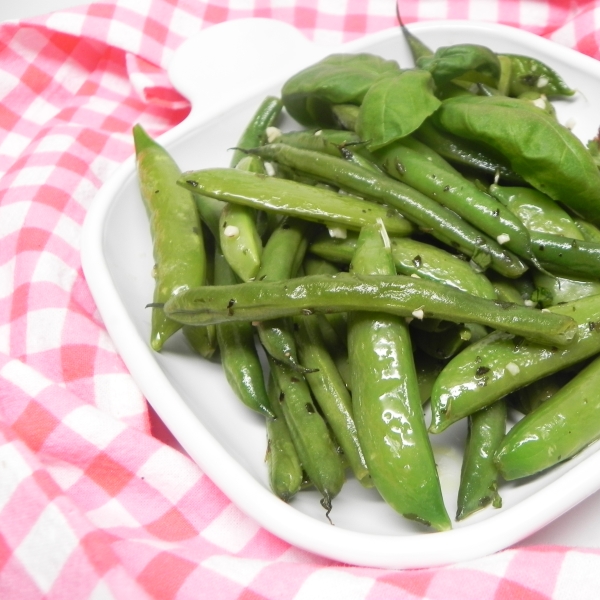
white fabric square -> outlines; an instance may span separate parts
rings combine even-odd
[[[102,578],[99,581],[86,600],[114,600],[114,597],[108,586]]]
[[[105,529],[116,527],[138,528],[140,524],[124,507],[116,498],[113,498],[98,508],[85,513],[87,518],[97,527]]]
[[[43,99],[40,95],[34,100],[33,100],[22,115],[23,119],[33,122],[39,125],[45,125],[59,112],[59,108]]]
[[[137,470],[136,475],[141,478],[149,485],[157,490],[166,498],[175,505],[202,477],[202,472],[194,463],[179,452],[167,446],[163,446],[151,455],[149,459]]]
[[[0,371],[0,376],[4,378],[18,387],[31,397],[34,398],[43,390],[48,386],[50,382],[35,370],[16,360],[12,360],[5,365]]]
[[[54,308],[46,308],[48,309],[35,310],[28,313],[27,318],[26,349],[27,354],[32,354],[49,350],[58,349],[62,343],[62,334],[64,326],[64,320],[67,313],[66,309]]]
[[[175,7],[173,11],[169,25],[169,31],[186,39],[199,31],[199,22],[194,19],[190,19],[189,13]],[[250,0],[253,5],[255,0]]]
[[[11,325],[9,322],[8,324],[0,325],[0,352],[5,353],[3,354],[10,355],[10,343]]]
[[[31,278],[32,282],[46,281],[56,285],[66,292],[70,292],[78,275],[76,270],[72,268],[58,257],[48,252],[45,252],[40,255]],[[2,285],[0,282],[0,290]]]
[[[83,470],[70,463],[62,461],[58,461],[46,466],[47,469],[52,478],[62,490],[66,491],[67,490],[80,480],[83,475]]]
[[[117,419],[121,419],[141,414],[146,408],[144,399],[139,389],[129,374],[121,373],[123,374],[113,373],[114,374],[94,375],[94,388],[96,399],[96,405],[100,410],[109,414]]]
[[[20,134],[13,132],[8,132],[0,144],[0,155],[4,155],[13,157],[17,157],[21,155],[30,143],[30,139]]]
[[[49,504],[37,520],[25,538],[16,549],[14,554],[43,593],[47,593],[60,573],[69,557],[80,541],[72,530],[67,520],[55,504]]]
[[[521,2],[518,5],[520,9],[519,14],[519,22],[522,27],[526,29],[528,25],[539,26],[546,23],[548,20],[550,3],[546,2],[539,2],[535,1]]]
[[[251,539],[255,536],[259,529],[258,524],[245,515],[234,505],[232,503],[201,532],[201,536],[211,543],[224,549],[232,553],[236,553],[242,550]]]
[[[348,0],[321,0],[319,3],[318,10],[323,13],[332,15],[345,16],[348,14]]]
[[[447,4],[445,0],[432,0],[428,2],[420,2],[417,9],[418,19],[442,19],[446,16],[447,10]]]
[[[0,100],[2,99],[15,88],[19,85],[20,81],[18,77],[11,73],[5,70],[2,70],[2,74],[0,78]]]
[[[116,20],[112,20],[109,25],[109,29],[107,33],[107,42],[109,45],[113,45],[121,49],[127,50],[138,55],[143,35],[143,31],[130,26]]]
[[[54,165],[49,165],[45,166],[26,166],[19,170],[12,184],[13,189],[20,186],[37,186],[45,184],[56,168]]]
[[[0,299],[5,298],[14,292],[14,274],[16,259],[14,256],[12,258],[2,265],[0,265]],[[1,215],[0,220],[1,222]]]
[[[31,475],[32,471],[28,464],[16,448],[10,442],[0,446],[0,481],[2,482],[0,486],[0,511],[2,510],[22,481]]]
[[[553,600],[597,600],[600,588],[600,556],[586,553],[582,553],[575,551],[571,551],[566,553],[559,572],[553,594]],[[576,581],[576,591],[573,587]]]
[[[215,555],[202,562],[202,567],[207,568],[243,586],[248,586],[264,568],[270,564],[269,561],[241,558],[224,555]]]
[[[498,6],[496,0],[488,0],[485,2],[471,2],[469,5],[468,19],[479,21],[496,21],[498,18]]]
[[[83,30],[83,26],[87,18],[85,14],[77,14],[71,13],[64,11],[66,12],[58,12],[50,15],[46,22],[46,25],[49,29],[71,34],[78,37],[80,36]]]
[[[294,600],[329,600],[331,597],[331,590],[335,590],[337,597],[347,600],[364,600],[373,586],[375,580],[364,577],[360,577],[340,571],[331,569],[322,569],[312,573],[304,582],[299,590],[294,597]]]
[[[85,405],[77,408],[64,417],[63,423],[97,448],[101,450],[105,448],[126,428],[125,424],[105,414],[94,407],[89,405]]]
[[[46,152],[60,152],[68,150],[73,144],[73,138],[70,136],[62,134],[49,134],[41,139],[37,145],[36,150],[37,153]]]
[[[81,226],[71,218],[62,214],[53,230],[53,234],[58,236],[75,249],[79,250],[81,241]]]
[[[87,179],[82,179],[78,184],[76,188],[72,194],[72,198],[80,205],[84,208],[88,209],[93,199],[96,195],[98,190],[97,186]]]
[[[0,209],[0,237],[3,238],[22,229],[24,223],[28,212],[31,206],[31,203],[26,201],[21,201],[3,205]]]
[[[130,10],[145,17],[152,14],[152,0],[119,0],[118,4],[119,8],[125,8]]]

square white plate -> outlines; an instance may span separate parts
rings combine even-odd
[[[329,525],[316,492],[301,492],[288,506],[270,493],[264,459],[266,442],[263,419],[242,406],[227,385],[219,365],[194,356],[181,335],[174,336],[160,354],[152,352],[148,345],[150,312],[143,307],[152,299],[152,250],[147,219],[138,190],[133,157],[124,164],[99,193],[88,214],[83,233],[82,261],[84,272],[107,329],[131,373],[152,406],[183,447],[220,489],[241,509],[269,531],[297,547],[346,563],[387,568],[429,567],[480,557],[510,546],[543,527],[600,488],[600,455],[596,444],[572,460],[540,476],[502,485],[503,509],[488,508],[456,525],[452,532],[434,533],[397,515],[373,490],[365,490],[351,478],[335,501],[331,516],[336,526]],[[185,121],[159,138],[184,170],[229,165],[229,152],[265,94],[278,94],[282,83],[290,75],[325,55],[328,51],[307,41],[298,31],[277,21],[249,18],[212,27],[180,46],[168,71],[175,87],[192,102],[193,110]],[[600,117],[600,63],[536,36],[504,26],[450,21],[413,25],[410,29],[432,48],[461,42],[480,43],[497,51],[526,54],[540,58],[559,71],[578,94],[572,99],[557,103],[560,122],[575,121],[574,132],[585,142],[596,134]],[[461,422],[432,438],[448,512],[454,515],[465,428]],[[335,50],[347,52],[367,51],[398,60],[403,67],[413,65],[400,30],[394,29],[370,36]]]

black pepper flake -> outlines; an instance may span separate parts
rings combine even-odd
[[[400,175],[404,175],[406,173],[406,169],[402,163],[398,160],[396,160],[395,166],[396,170]]]
[[[306,403],[305,407],[306,407],[307,412],[313,414],[311,413],[315,413],[315,409],[313,405],[310,403]]]
[[[420,268],[422,265],[422,259],[420,255],[416,255],[412,260],[413,263],[416,268]]]
[[[491,369],[485,366],[481,366],[476,369],[475,377],[479,378],[484,377],[490,370]]]
[[[227,306],[228,313],[231,317],[234,313],[233,310],[233,306],[235,305],[236,301],[235,299],[230,299]]]

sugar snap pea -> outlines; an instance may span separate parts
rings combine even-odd
[[[483,298],[495,299],[496,295],[490,282],[484,275],[473,270],[467,262],[437,247],[409,238],[400,238],[390,237],[392,254],[397,272],[403,275],[414,276],[446,284]],[[344,264],[349,264],[356,249],[357,241],[357,234],[349,232],[345,239],[334,239],[329,236],[318,236],[310,245],[310,251],[328,260]]]
[[[270,375],[267,388],[269,401],[269,410],[273,412],[275,416],[266,418],[267,444],[266,460],[267,464],[271,489],[282,501],[289,502],[301,488],[304,478],[304,472],[282,410],[279,401],[280,391],[274,382],[272,374]]]
[[[352,412],[352,399],[338,370],[323,341],[316,315],[305,315],[294,319],[294,325],[300,362],[312,372],[305,374],[305,378],[318,404],[357,480],[365,487],[373,487],[362,449],[360,445]]]
[[[446,285],[399,275],[382,276],[351,275],[342,273],[335,276],[320,275],[273,282],[250,282],[232,286],[200,287],[173,296],[164,306],[166,315],[180,322],[198,325],[239,320],[259,321],[308,313],[346,312],[350,310],[375,310],[408,317],[440,319],[457,322],[474,322],[544,343],[561,346],[571,344],[577,331],[577,324],[568,314],[559,312],[544,312],[516,305],[502,303],[477,297]]]
[[[305,151],[283,144],[268,144],[249,151],[265,159],[281,163],[289,167],[322,179],[351,193],[392,206],[422,229],[445,242],[457,247],[458,250],[470,256],[478,265],[489,266],[508,276],[517,277],[527,269],[526,265],[515,255],[502,248],[500,244],[486,236],[449,210],[419,192],[400,182],[383,175],[349,163],[339,158],[316,152]],[[395,233],[385,223],[386,228],[391,235]]]
[[[174,184],[181,173],[176,163],[162,146],[150,138],[139,123],[133,129],[138,179],[141,193],[150,221],[150,227],[153,243],[155,288],[153,302],[165,302],[173,293],[205,283],[206,269],[206,259],[201,225],[191,193]],[[161,350],[166,340],[181,328],[180,324],[168,318],[164,312],[153,308],[150,341],[152,348],[157,351]]]
[[[255,347],[253,326],[248,322],[239,321],[234,323],[230,322],[224,322],[216,325],[222,367],[228,383],[241,401],[251,409],[268,417],[274,416],[268,399],[261,362]],[[238,283],[235,275],[222,254],[218,250],[215,255],[215,285],[224,285]]]
[[[432,419],[430,429],[431,433],[439,433],[452,424],[537,379],[566,368],[600,352],[600,296],[596,295],[545,309],[543,314],[568,315],[578,323],[578,333],[570,345],[560,348],[552,344],[540,345],[497,330],[465,349],[448,363],[436,381],[431,397]],[[538,312],[534,309],[523,309]]]
[[[495,453],[504,438],[506,430],[506,402],[502,399],[495,403],[475,413],[469,417],[469,427],[464,456],[462,465],[456,519],[460,521],[477,511],[489,505],[499,509],[502,505],[502,500],[498,491],[498,471],[494,461]]]
[[[597,392],[600,384],[600,359],[596,358],[592,363],[585,368],[550,398],[516,424],[507,435],[495,454],[495,461],[501,476],[508,480],[531,476],[570,458],[600,437],[600,397]]]
[[[326,424],[314,405],[310,391],[304,377],[282,363],[269,358],[269,364],[280,406],[302,465],[311,481],[322,495],[321,503],[329,516],[332,506],[332,501],[342,488],[345,480],[344,468],[340,457],[331,438]]]
[[[375,486],[387,503],[406,518],[418,521],[439,530],[449,530],[451,526],[444,504],[431,445],[426,431],[408,327],[402,318],[384,313],[355,311],[350,314],[348,343],[352,380],[354,414],[360,442]],[[363,227],[351,268],[356,274],[389,274],[395,271],[390,252],[383,241],[378,226]]]

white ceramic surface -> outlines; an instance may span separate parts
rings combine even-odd
[[[594,445],[574,459],[541,476],[502,485],[503,509],[485,509],[444,533],[434,533],[395,514],[372,490],[365,490],[351,479],[336,499],[331,516],[336,526],[330,526],[314,492],[303,492],[288,505],[275,498],[268,489],[264,460],[265,438],[263,421],[240,404],[228,387],[218,365],[194,357],[180,334],[171,339],[160,355],[149,350],[149,312],[143,308],[152,296],[152,251],[146,216],[139,196],[132,157],[101,190],[90,209],[83,232],[82,263],[91,291],[114,343],[149,402],[188,453],[235,504],[273,534],[301,548],[341,561],[359,565],[395,568],[436,566],[481,557],[514,544],[533,534],[600,489],[600,454]],[[228,153],[259,102],[268,93],[277,94],[285,77],[322,56],[326,50],[307,42],[295,29],[277,22],[257,19],[230,22],[210,28],[184,44],[176,54],[169,72],[175,86],[192,101],[193,111],[185,121],[159,138],[185,170],[228,164]],[[497,51],[527,54],[539,57],[558,70],[579,93],[574,99],[558,103],[560,121],[574,120],[576,134],[586,140],[595,135],[600,119],[600,63],[528,33],[497,25],[460,22],[418,24],[410,28],[432,47],[468,41],[487,45]],[[444,495],[450,515],[455,512],[464,428],[461,422],[433,439]],[[411,64],[406,44],[395,29],[359,40],[335,51],[367,51],[398,60],[404,67]]]

